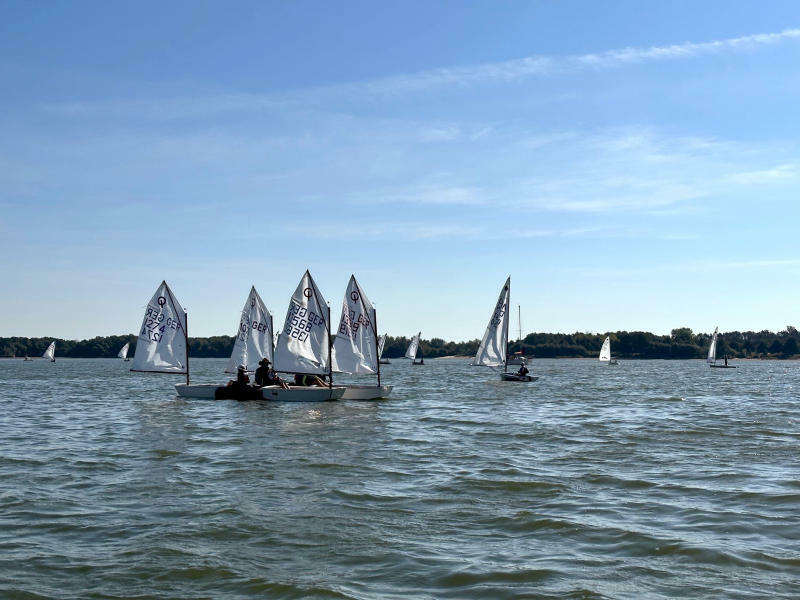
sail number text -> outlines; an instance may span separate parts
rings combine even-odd
[[[151,341],[160,342],[167,329],[176,330],[181,329],[181,323],[177,320],[167,316],[158,308],[152,306],[148,306],[140,336],[145,337]]]
[[[338,333],[344,335],[348,335],[348,328],[354,336],[358,330],[360,325],[366,327],[371,324],[369,318],[363,313],[359,313],[358,318],[355,317],[355,311],[344,308],[342,315],[342,318]]]
[[[293,304],[287,316],[283,334],[303,342],[307,340],[310,332],[316,326],[325,326],[325,319],[313,311],[309,311],[307,308]]]
[[[239,341],[246,341],[247,339],[249,330],[251,329],[258,332],[267,332],[267,324],[259,322],[254,320],[251,325],[246,321],[242,321],[240,324]]]

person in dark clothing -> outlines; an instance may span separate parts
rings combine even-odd
[[[267,358],[263,358],[259,363],[259,367],[255,373],[255,384],[260,387],[265,386],[277,385],[287,390],[288,385],[280,378],[270,366],[270,362]]]
[[[274,373],[270,367],[270,362],[267,358],[263,358],[259,363],[259,367],[255,370],[255,385],[260,386],[273,385],[273,375]]]
[[[250,382],[249,376],[246,373],[246,369],[244,365],[240,365],[237,369],[237,376],[235,384],[237,387],[242,388],[249,386]]]
[[[517,375],[523,376],[528,375],[529,371],[524,363],[523,363],[517,373]]]

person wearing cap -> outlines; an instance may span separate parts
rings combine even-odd
[[[259,360],[259,366],[255,372],[255,384],[259,386],[273,385],[272,381],[274,378],[274,374],[270,367],[270,361],[266,357]]]
[[[266,357],[259,360],[259,366],[255,373],[255,384],[258,386],[262,386],[277,385],[285,389],[289,387],[275,372],[270,366],[270,362]]]
[[[244,388],[248,386],[250,382],[249,376],[246,373],[246,367],[243,365],[239,365],[237,369],[237,376],[236,385],[241,388]]]

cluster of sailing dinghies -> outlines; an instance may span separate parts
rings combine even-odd
[[[341,399],[375,399],[389,396],[393,386],[380,384],[380,341],[377,334],[376,311],[353,276],[350,280],[345,295],[339,328],[335,336],[330,335],[330,309],[310,274],[307,270],[290,300],[283,331],[274,336],[272,317],[256,290],[252,288],[242,311],[235,344],[225,372],[234,373],[240,364],[248,371],[255,371],[263,358],[268,359],[276,372],[328,377],[326,386],[269,385],[257,388],[263,399],[285,401],[320,401]],[[164,280],[155,292],[146,309],[131,370],[139,372],[184,374],[187,383],[174,386],[181,397],[214,399],[222,386],[215,384],[190,384],[189,373],[187,315]],[[333,373],[376,374],[377,385],[333,384]]]

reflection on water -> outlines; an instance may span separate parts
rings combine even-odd
[[[739,370],[708,369],[702,361],[626,361],[616,368],[590,361],[534,360],[531,371],[542,378],[530,384],[500,382],[491,370],[468,367],[468,359],[432,360],[417,368],[400,359],[381,367],[384,379],[395,386],[391,399],[376,402],[342,401],[317,404],[183,400],[174,395],[175,377],[131,374],[120,360],[60,360],[55,363],[0,360],[1,439],[0,454],[0,596],[27,598],[143,597],[396,598],[599,598],[750,597],[797,598],[800,549],[795,522],[798,499],[798,363],[741,361]],[[196,382],[225,381],[224,360],[199,359],[191,364]]]

